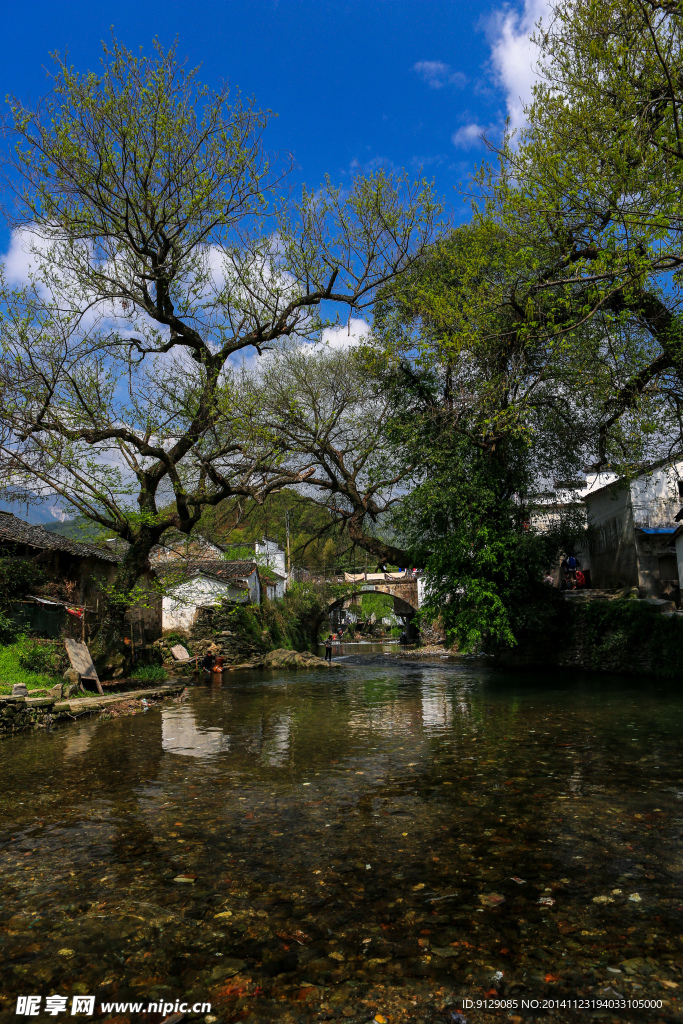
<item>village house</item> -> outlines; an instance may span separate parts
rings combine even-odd
[[[255,552],[262,580],[267,586],[267,597],[271,600],[283,598],[288,585],[288,579],[285,552],[276,541],[265,538],[255,543]]]
[[[162,601],[162,630],[189,630],[195,620],[199,609],[217,605],[226,600],[238,603],[261,604],[261,586],[257,562],[231,561],[216,558],[165,562],[156,566],[157,575],[165,591]]]
[[[69,586],[74,604],[96,603],[102,581],[109,582],[115,574],[118,555],[105,548],[101,548],[93,544],[76,542],[68,538],[28,523],[7,512],[0,512],[0,555],[4,558],[29,558],[45,569],[45,574],[58,585],[58,580]]]
[[[82,616],[86,611],[97,614],[103,602],[107,587],[113,582],[121,555],[119,548],[79,542],[28,523],[7,512],[0,512],[0,556],[6,559],[31,559],[42,571],[44,582],[37,588],[40,592],[14,604],[15,617],[31,631],[48,635],[59,635],[68,619],[69,610]],[[149,598],[141,600],[127,611],[127,618],[140,639],[143,629],[149,640],[161,634],[161,607],[152,584],[152,575],[149,571],[141,581],[143,588],[149,588]]]
[[[286,578],[273,570],[259,565],[258,570],[259,576],[261,583],[262,595],[269,600],[273,600],[280,599],[284,597],[287,582]]]
[[[182,538],[164,539],[164,544],[153,551],[151,561],[164,590],[162,602],[162,624],[164,630],[190,630],[200,609],[218,605],[225,601],[259,605],[263,599],[274,600],[284,597],[286,586],[285,554],[275,542],[267,540],[255,542],[255,559],[229,561],[225,556],[229,549],[197,536],[190,539]]]
[[[587,512],[590,580],[592,587],[602,589],[637,587],[645,597],[678,599],[683,572],[683,462],[671,462],[650,467],[631,480],[619,479],[589,490],[583,497]]]
[[[277,574],[282,578],[286,578],[286,557],[285,552],[276,541],[265,538],[263,540],[255,542],[255,553],[257,561]]]

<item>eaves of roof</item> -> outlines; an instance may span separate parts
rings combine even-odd
[[[243,561],[229,562],[222,560],[184,560],[166,562],[155,566],[156,575],[165,582],[180,583],[195,577],[201,575],[227,583],[240,580],[246,581],[256,567],[256,563]]]
[[[83,558],[89,557],[116,564],[120,561],[120,556],[109,550],[93,544],[77,542],[58,534],[53,533],[19,519],[11,513],[0,512],[0,542],[29,546],[39,550],[63,551],[75,556]]]

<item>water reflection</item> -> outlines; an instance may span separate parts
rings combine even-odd
[[[445,682],[440,683],[423,683],[422,688],[422,720],[425,730],[440,729],[447,729],[452,723],[452,696]]]
[[[292,714],[284,714],[278,716],[271,722],[262,746],[261,755],[263,762],[273,767],[282,766],[287,761],[289,753],[292,729]]]
[[[64,738],[63,757],[68,760],[78,757],[86,752],[90,746],[97,727],[96,723],[84,723],[80,729],[65,734]]]
[[[191,708],[186,705],[177,708],[161,708],[162,727],[161,732],[161,745],[163,750],[178,755],[202,759],[213,756],[230,749],[229,737],[219,727],[199,727]]]
[[[382,657],[353,656],[335,673],[232,675],[220,686],[197,686],[185,699],[128,719],[74,724],[50,734],[22,734],[0,743],[0,887],[0,1005],[13,1020],[16,996],[31,991],[96,993],[99,999],[210,999],[219,1022],[308,1022],[350,1012],[350,1021],[368,1021],[379,1010],[391,1021],[449,1022],[461,996],[596,997],[608,987],[627,997],[667,998],[667,1019],[676,1019],[680,972],[682,849],[680,734],[683,700],[677,691],[599,679],[539,680],[493,676],[465,665],[396,664]],[[468,1013],[468,1024],[491,1017]]]

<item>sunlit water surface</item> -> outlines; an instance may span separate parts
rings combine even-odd
[[[463,998],[573,998],[613,993],[611,998],[663,1000],[660,1011],[614,1011],[619,1020],[678,1019],[683,946],[681,688],[597,677],[496,675],[472,662],[404,662],[395,646],[390,656],[348,646],[333,672],[233,674],[133,717],[85,722],[5,739],[0,745],[1,999],[8,1020],[20,994],[94,994],[98,1000],[208,1001],[218,1021],[371,1020],[376,1012],[392,1021],[457,1021]],[[575,1020],[585,1016],[559,1008],[542,1019]],[[465,1009],[467,1020],[493,1019]]]

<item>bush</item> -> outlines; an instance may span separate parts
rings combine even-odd
[[[162,639],[164,643],[169,645],[169,647],[179,644],[185,647],[188,651],[188,653],[192,653],[189,647],[189,640],[187,634],[175,631],[164,632]]]
[[[0,647],[0,691],[10,692],[13,685],[17,683],[24,683],[30,689],[38,687],[49,687],[61,681],[60,677],[54,674],[54,668],[49,668],[45,672],[28,669],[20,662],[20,654],[25,654],[27,648],[26,637],[22,637],[19,642]]]
[[[25,634],[20,634],[14,644],[21,667],[32,672],[52,674],[58,672],[60,655],[54,649],[52,645],[39,643],[34,639]]]
[[[282,648],[299,651],[313,650],[318,643],[318,634],[325,618],[326,604],[319,590],[311,584],[293,584],[282,600],[264,602],[259,606],[226,603],[210,612],[211,633],[215,634],[227,629],[231,635],[230,645],[240,652],[242,656],[261,655],[273,650]]]
[[[141,665],[135,668],[131,675],[132,679],[154,683],[159,683],[167,680],[167,672],[161,665],[155,664],[149,664],[147,665]]]

